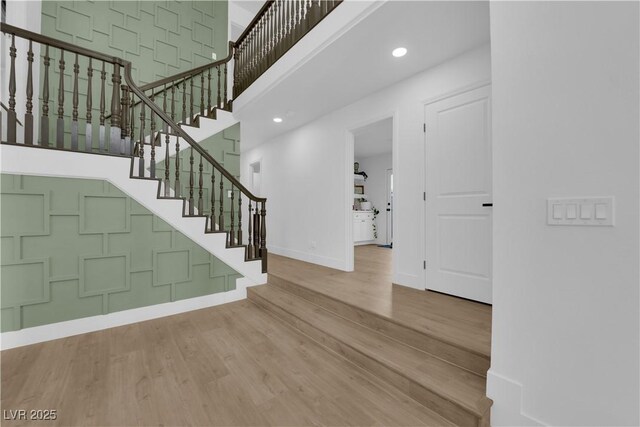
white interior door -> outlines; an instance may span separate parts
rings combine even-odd
[[[487,303],[492,302],[492,206],[492,196],[490,86],[485,86],[428,104],[425,108],[426,128],[426,288],[445,293]]]

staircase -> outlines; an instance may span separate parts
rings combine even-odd
[[[8,100],[2,99],[7,116],[0,119],[2,140],[2,171],[8,173],[62,176],[108,180],[157,215],[244,276],[248,285],[265,283],[267,267],[266,231],[266,199],[255,196],[248,190],[198,143],[234,123],[227,80],[229,63],[234,55],[233,42],[229,46],[229,55],[224,59],[139,87],[131,79],[131,62],[4,24],[1,31],[10,38]],[[18,57],[26,61],[26,89],[17,94],[16,61]],[[41,72],[43,94],[34,93],[34,69]],[[18,121],[16,103],[26,106],[24,120]],[[49,117],[51,103],[57,104],[57,118]],[[27,51],[18,52],[15,41]]]
[[[489,426],[489,411],[492,402],[485,396],[486,382],[486,372],[489,366],[488,355],[483,355],[472,349],[453,344],[444,336],[433,333],[425,333],[353,305],[345,303],[311,288],[271,273],[267,285],[248,289],[248,298],[259,306],[267,310],[277,318],[362,368],[385,380],[398,391],[414,399],[455,425],[466,426]]]

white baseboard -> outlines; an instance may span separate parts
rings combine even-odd
[[[345,267],[346,261],[347,260],[312,254],[305,252],[269,245],[268,248],[269,253],[271,253],[295,259],[336,269],[344,271],[347,271]]]
[[[102,315],[88,317],[7,332],[0,334],[0,349],[4,350],[57,339],[106,329],[191,311],[215,306],[245,299],[247,294],[246,287],[256,285],[245,277],[236,279],[236,290],[224,292],[167,303],[153,305]]]
[[[501,375],[490,369],[487,374],[487,396],[493,400],[493,404],[491,410],[491,422],[492,426],[544,426],[549,425],[525,413],[523,406],[523,386],[518,382]]]

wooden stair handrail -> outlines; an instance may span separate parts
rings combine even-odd
[[[173,122],[169,116],[158,106],[146,96],[142,89],[134,84],[131,74],[131,62],[125,60],[124,71],[124,77],[126,82],[129,87],[160,119],[166,123],[199,154],[211,164],[226,178],[246,196],[250,199],[257,202],[266,202],[267,198],[261,198],[254,195],[232,175],[223,167],[205,150],[188,135],[177,123]]]
[[[64,41],[40,34],[4,23],[0,24],[0,31],[7,34],[12,34],[19,37],[36,42],[65,50],[67,52],[71,52],[103,61],[124,66],[128,61],[121,58],[109,55],[69,43]]]

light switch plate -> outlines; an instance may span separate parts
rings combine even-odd
[[[547,199],[547,225],[553,225],[582,226],[614,226],[614,197],[584,197],[582,198],[551,198]]]

